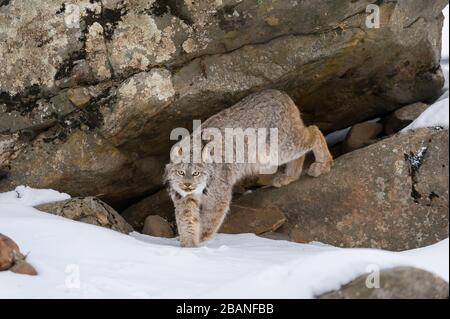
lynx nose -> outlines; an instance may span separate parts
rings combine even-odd
[[[184,183],[184,185],[186,188],[190,188],[192,185],[192,183]]]

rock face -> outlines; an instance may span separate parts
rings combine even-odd
[[[22,274],[33,275],[31,276],[37,275],[37,273],[33,266],[31,266],[25,259],[27,258],[21,253],[17,244],[10,238],[0,233],[0,271],[10,270],[15,273]]]
[[[225,221],[219,232],[235,234],[238,233],[254,233],[258,235],[274,231],[283,225],[286,221],[286,216],[280,210],[275,207],[261,207],[255,208],[242,206],[232,205],[233,213],[231,213],[227,216]]]
[[[258,1],[251,0],[181,1],[82,0],[75,3],[62,0],[46,1],[30,0],[26,5],[20,1],[7,1],[0,6],[0,140],[8,143],[0,143],[0,167],[8,171],[0,181],[0,191],[9,190],[20,184],[55,189],[77,196],[97,195],[112,204],[156,191],[161,187],[161,172],[171,144],[169,133],[175,127],[188,127],[193,119],[204,119],[255,91],[272,88],[286,90],[300,107],[306,122],[318,124],[325,132],[341,128],[393,111],[403,105],[431,99],[439,94],[444,80],[439,67],[442,19],[441,11],[448,1],[440,0],[431,2],[422,0],[400,1],[350,0]],[[376,3],[380,8],[380,28],[368,27],[367,5]]]
[[[448,299],[449,295],[449,286],[446,281],[426,271],[409,267],[399,267],[381,271],[379,279],[380,288],[368,288],[366,284],[367,276],[361,276],[336,291],[330,292],[319,296],[320,299]]]
[[[279,231],[288,235],[293,240],[299,242],[318,241],[342,247],[369,247],[393,250],[404,250],[429,245],[448,237],[449,185],[448,130],[421,129],[414,132],[400,133],[370,146],[344,155],[338,158],[330,174],[318,178],[302,177],[298,181],[279,189],[262,189],[234,200],[236,205],[256,208],[274,206],[286,213],[287,221]]]
[[[112,208],[95,197],[86,197],[84,198],[72,198],[67,200],[50,203],[36,206],[35,208],[45,212],[60,216],[77,221],[108,228],[127,234],[132,231],[132,227]]]

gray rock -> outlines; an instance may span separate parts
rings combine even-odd
[[[365,122],[363,123],[359,123],[353,126],[347,134],[344,141],[342,146],[345,153],[350,152],[355,150],[369,145],[375,142],[377,137],[383,132],[383,125],[379,123]]]
[[[428,105],[420,102],[405,106],[395,111],[383,119],[384,126],[385,132],[388,136],[395,133],[398,132],[410,124],[424,112],[428,107]]]
[[[448,171],[448,130],[421,129],[416,131],[398,134],[374,144],[339,157],[329,174],[316,178],[303,176],[298,181],[279,189],[266,188],[238,198],[234,201],[235,205],[255,208],[276,207],[286,214],[287,222],[277,231],[288,235],[291,240],[304,243],[318,241],[342,247],[369,247],[400,251],[430,245],[448,237],[448,215],[449,209],[448,192],[449,188]]]
[[[64,217],[73,220],[112,229],[119,232],[126,234],[130,233],[132,231],[132,227],[111,207],[95,197],[87,197],[83,198],[77,197],[79,198],[73,198],[66,200],[36,206],[35,208],[45,212]]]
[[[429,272],[411,267],[399,267],[380,271],[380,288],[368,288],[366,284],[367,279],[366,275],[361,276],[337,290],[320,295],[318,298],[323,299],[448,299],[449,295],[449,286],[447,282],[441,278]]]
[[[283,225],[286,221],[286,217],[282,211],[277,208],[272,206],[264,207],[258,207],[256,208],[237,205],[232,205],[233,211],[226,218],[219,232],[224,233],[236,234],[239,233],[253,233],[258,235],[275,231]]]

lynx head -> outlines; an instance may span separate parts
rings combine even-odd
[[[206,164],[181,163],[170,163],[166,165],[165,174],[165,182],[180,195],[184,197],[190,194],[201,194],[206,192],[208,181],[210,177],[210,173]]]

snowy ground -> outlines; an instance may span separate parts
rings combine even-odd
[[[397,253],[371,249],[342,249],[317,243],[303,244],[265,239],[250,234],[234,235],[219,235],[199,248],[191,249],[181,248],[175,239],[156,238],[133,233],[129,236],[106,229],[65,219],[38,211],[31,206],[48,202],[67,199],[69,195],[50,190],[37,190],[19,186],[16,190],[6,193],[0,193],[0,232],[14,239],[40,274],[35,277],[14,274],[10,272],[0,272],[0,298],[252,298],[308,298],[337,288],[360,275],[395,266],[413,266],[433,272],[449,281],[449,239],[429,247]],[[447,18],[444,30],[443,60],[447,61],[443,66],[446,77],[446,85],[440,99],[426,110],[420,117],[405,130],[429,126],[439,126],[448,128],[449,113],[448,73],[448,5],[444,12]],[[341,140],[345,130],[327,137],[331,144]]]
[[[41,212],[29,206],[48,201],[66,199],[67,195],[48,190],[35,190],[19,186],[15,191],[0,194],[0,232],[16,240],[24,253],[29,253],[28,259],[37,269],[39,276],[33,277],[0,271],[0,298],[213,298],[217,297],[240,298],[307,298],[336,288],[361,274],[395,266],[410,265],[434,272],[449,281],[449,244],[448,240],[426,248],[397,253],[370,249],[342,249],[317,243],[303,244],[265,239],[250,234],[236,235],[221,235],[201,247],[193,249],[180,248],[177,240],[151,237],[134,233],[130,236],[99,227],[73,221]]]

